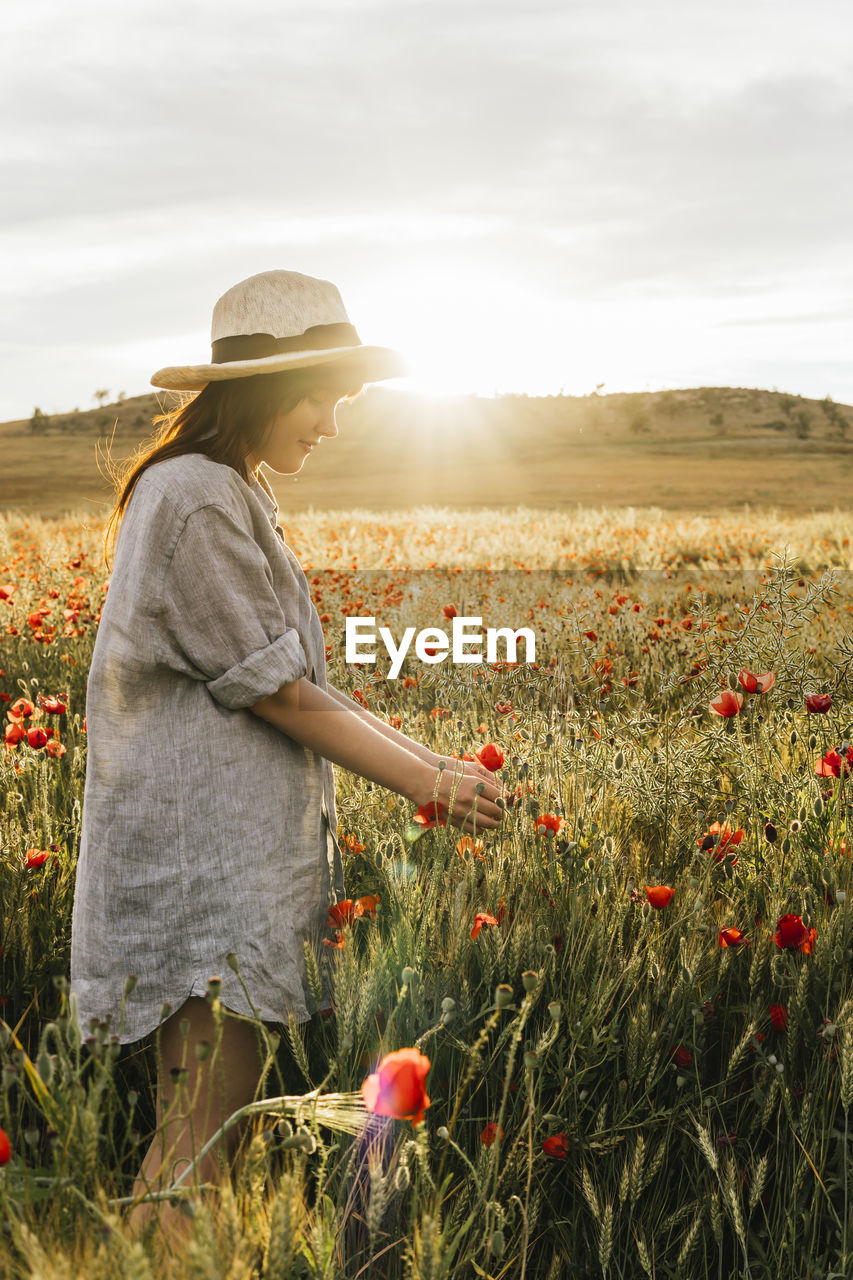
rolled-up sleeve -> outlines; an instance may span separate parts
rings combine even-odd
[[[205,682],[210,694],[227,709],[246,708],[276,692],[281,686],[307,675],[307,662],[298,631],[288,625],[280,599],[274,590],[272,569],[260,545],[238,519],[220,506],[208,505],[192,512],[183,524],[165,571],[160,600],[162,621],[176,662],[183,670],[187,662],[194,677]]]

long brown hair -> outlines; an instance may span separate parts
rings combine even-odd
[[[140,476],[155,463],[190,453],[202,453],[212,460],[232,467],[247,483],[251,479],[245,459],[263,445],[277,416],[290,411],[307,396],[318,390],[338,392],[341,399],[351,399],[363,390],[359,373],[345,366],[321,365],[307,368],[212,382],[176,408],[152,419],[157,431],[123,464],[117,464],[107,455],[107,468],[116,490],[117,501],[105,528],[105,558],[110,561],[120,523]]]

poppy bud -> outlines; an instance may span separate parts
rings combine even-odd
[[[531,1050],[525,1052],[524,1057],[524,1065],[527,1070],[536,1070],[540,1065],[540,1061],[538,1052]]]
[[[406,966],[402,969],[401,978],[404,985],[411,985],[416,976],[416,971],[409,966]]]
[[[526,992],[530,993],[535,990],[539,976],[537,972],[533,971],[524,971],[522,974],[522,983]]]
[[[514,995],[512,987],[507,984],[500,984],[496,987],[494,999],[495,1006],[499,1009],[504,1009],[512,1002]]]
[[[765,839],[770,843],[775,843],[778,838],[778,834],[776,826],[772,822],[768,822],[765,824],[764,831]]]
[[[548,1006],[548,1012],[553,1023],[559,1023],[561,1016],[561,1007],[559,1001],[551,1001]]]
[[[136,988],[138,980],[136,975],[129,975],[126,979],[124,986],[124,994],[125,998],[129,997]]]
[[[450,1013],[455,1011],[456,1007],[456,1003],[454,999],[450,997],[446,997],[442,1001],[441,1007],[442,1013]]]
[[[222,979],[218,976],[213,976],[208,979],[207,988],[207,996],[210,1001],[218,998],[221,992],[222,984]]]
[[[819,796],[815,798],[812,808],[815,817],[820,817],[824,810],[824,806],[822,798]]]
[[[501,1257],[505,1249],[505,1238],[502,1229],[497,1229],[492,1234],[490,1242],[490,1251],[497,1257]]]
[[[449,1129],[445,1126],[440,1126],[436,1131],[436,1136],[442,1141],[449,1141]]]

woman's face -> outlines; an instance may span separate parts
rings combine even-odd
[[[319,444],[321,437],[336,437],[338,432],[335,416],[336,407],[342,397],[335,391],[317,390],[310,393],[292,409],[282,413],[274,419],[266,440],[247,461],[252,469],[262,462],[278,473],[293,474],[300,470],[307,456]]]

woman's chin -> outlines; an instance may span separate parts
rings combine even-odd
[[[303,457],[296,466],[292,459],[282,460],[280,462],[265,460],[264,465],[276,474],[288,476],[292,476],[298,474],[303,469],[305,458]]]

